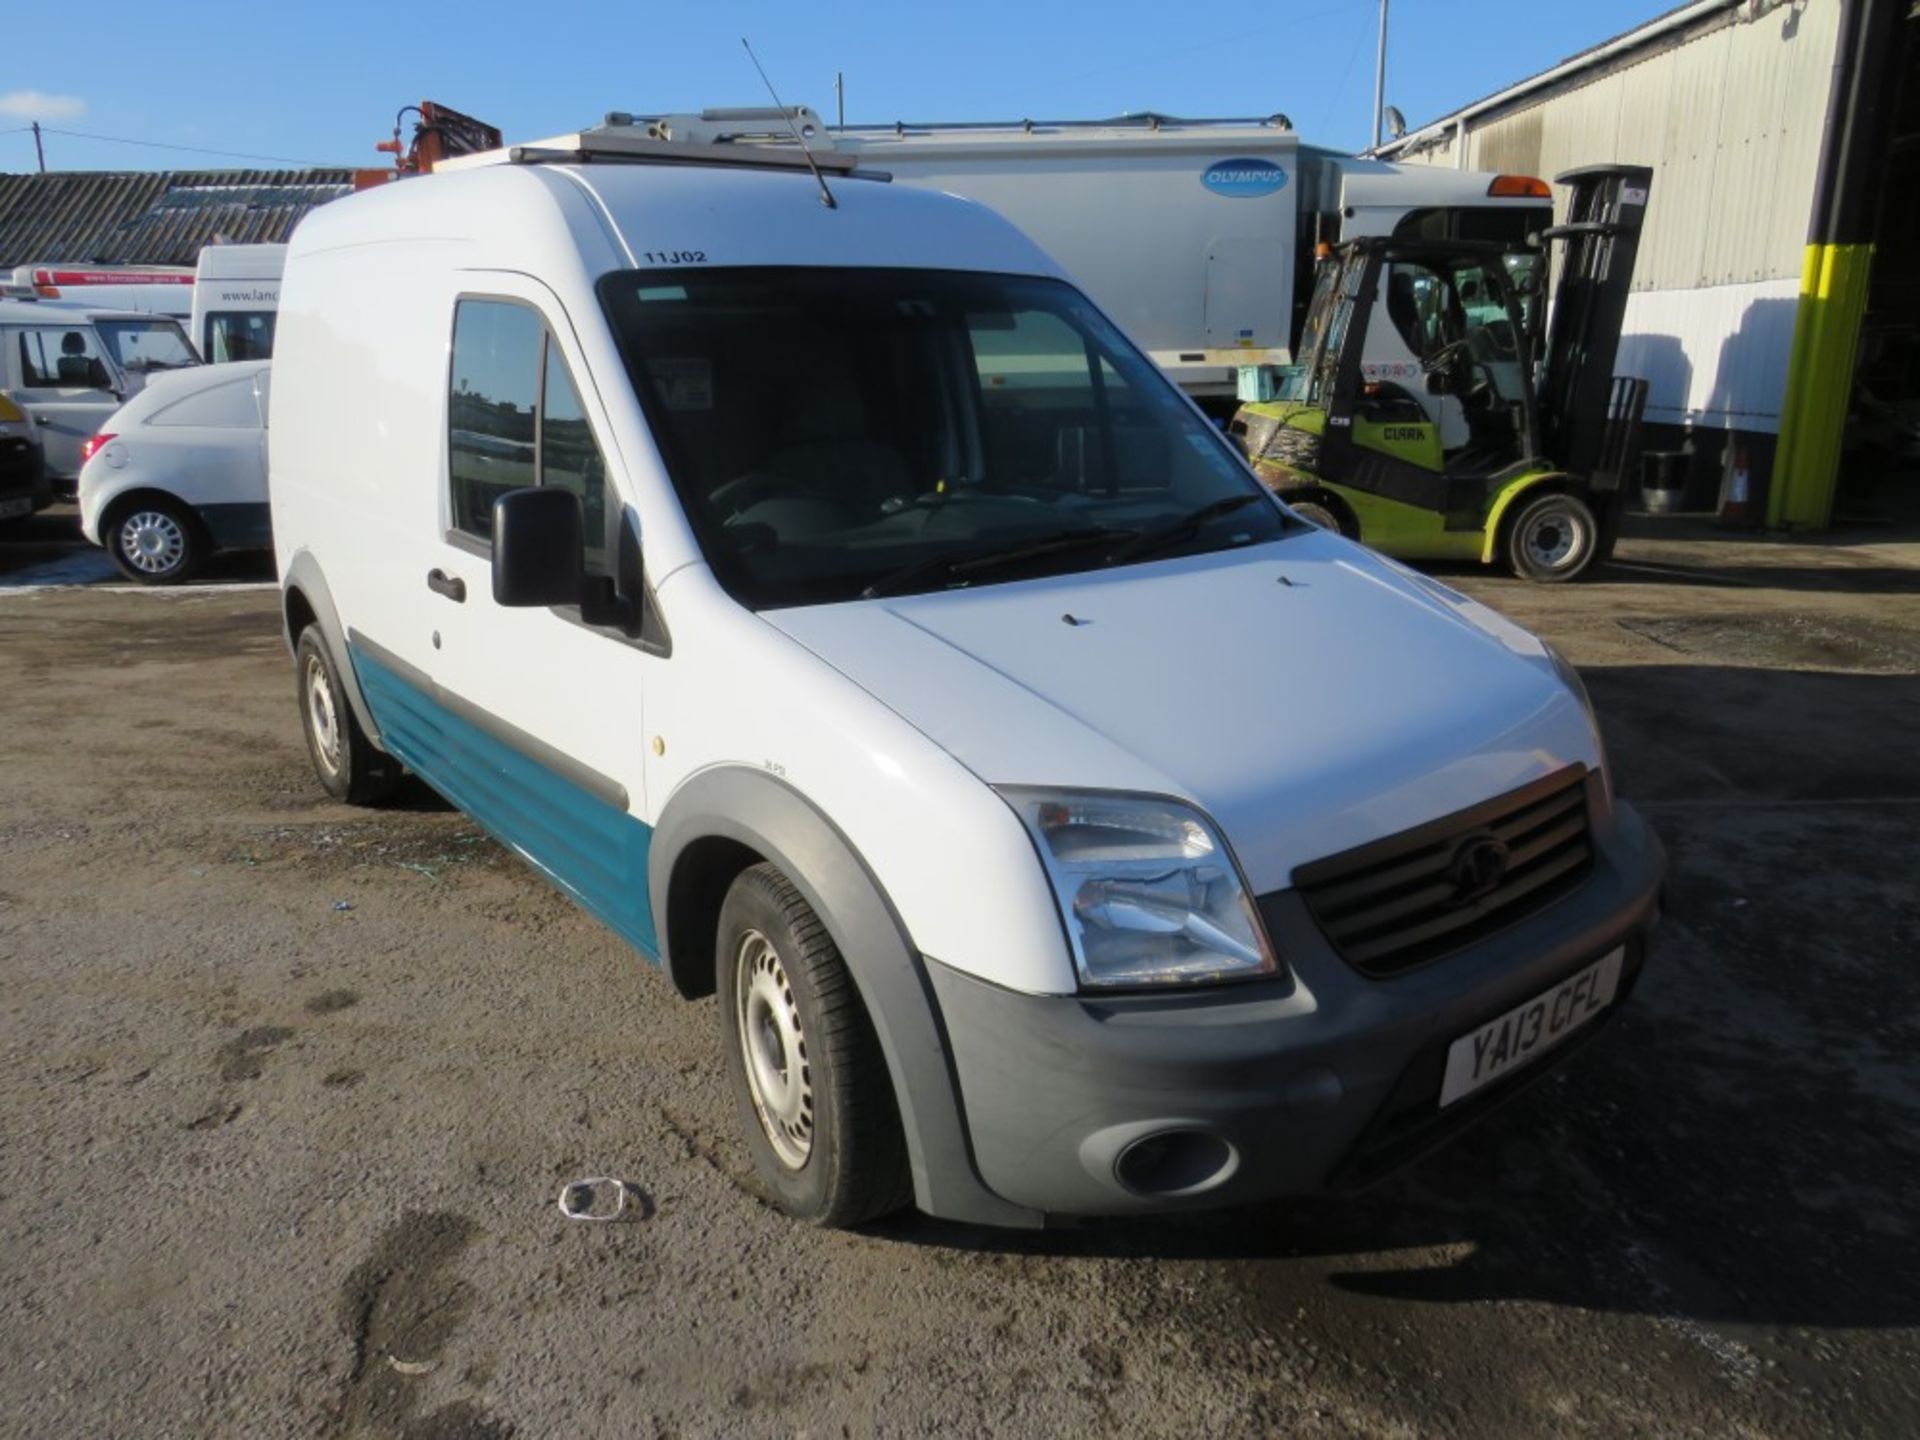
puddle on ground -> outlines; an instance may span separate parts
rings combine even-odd
[[[1920,673],[1920,632],[1889,622],[1861,619],[1839,623],[1817,616],[1790,614],[1619,618],[1616,622],[1621,628],[1681,654],[1708,657],[1724,663],[1783,669],[1811,669],[1882,673]]]

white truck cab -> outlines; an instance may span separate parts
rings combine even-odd
[[[1594,1032],[1639,975],[1663,877],[1658,841],[1611,789],[1592,713],[1574,674],[1537,640],[1475,602],[1292,516],[1184,396],[1033,243],[984,206],[788,156],[588,132],[472,158],[316,210],[293,237],[283,282],[269,436],[273,530],[305,735],[318,778],[336,798],[377,803],[411,769],[698,998],[712,993],[749,1150],[777,1202],[812,1223],[854,1224],[911,1200],[932,1214],[996,1224],[1207,1205],[1361,1182],[1446,1136]]]
[[[271,359],[280,281],[285,262],[285,243],[208,245],[201,250],[194,275],[189,332],[202,357],[211,364]]]

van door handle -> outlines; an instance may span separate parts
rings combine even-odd
[[[451,576],[439,568],[434,568],[428,572],[427,584],[430,589],[458,603],[463,603],[466,597],[466,587],[463,579]]]

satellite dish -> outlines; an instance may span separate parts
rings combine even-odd
[[[1385,121],[1392,138],[1397,139],[1405,135],[1407,128],[1406,120],[1403,114],[1397,107],[1390,105],[1385,108]]]

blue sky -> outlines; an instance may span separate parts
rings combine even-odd
[[[527,4],[482,0],[450,5],[198,0],[179,5],[98,0],[60,44],[8,43],[0,56],[0,133],[36,119],[52,129],[330,164],[382,164],[372,150],[399,106],[430,97],[498,124],[510,139],[534,138],[589,124],[610,108],[647,113],[764,102],[764,92],[738,42],[747,34],[786,102],[811,104],[832,120],[834,71],[846,72],[848,121],[1099,117],[1142,108],[1192,116],[1287,114],[1308,141],[1351,148],[1368,140],[1377,0],[1276,0],[1212,10],[1145,0],[970,0],[966,3],[715,0]],[[1415,125],[1633,26],[1668,8],[1668,0],[1392,0],[1387,96]],[[272,163],[47,134],[49,168],[142,169]],[[0,171],[33,169],[31,136],[0,134]]]

